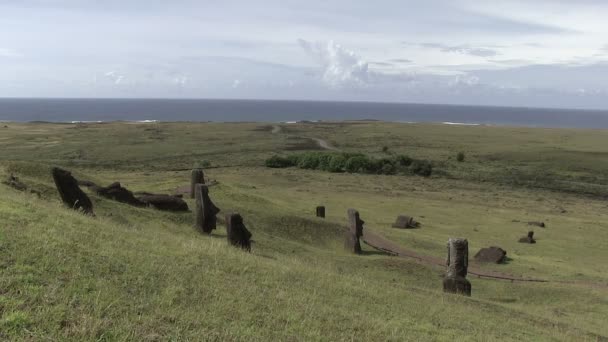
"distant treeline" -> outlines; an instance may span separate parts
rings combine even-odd
[[[296,167],[304,169],[309,169],[320,170],[337,173],[341,172],[371,174],[383,174],[387,175],[404,174],[414,174],[427,177],[432,174],[432,165],[430,161],[424,160],[414,159],[404,155],[399,155],[383,158],[373,158],[361,153],[321,152],[308,152],[299,154],[292,154],[284,157],[275,155],[265,161],[266,166],[272,168],[279,168]]]

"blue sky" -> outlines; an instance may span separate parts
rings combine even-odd
[[[283,1],[107,0],[0,0],[0,97],[125,97],[356,100],[554,107],[608,108],[608,1],[578,0],[493,1],[449,0],[424,1],[390,0],[360,1],[334,0]]]

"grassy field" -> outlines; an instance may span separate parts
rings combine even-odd
[[[594,341],[608,338],[608,293],[608,179],[608,131],[354,122],[283,125],[280,130],[261,123],[206,123],[8,124],[0,130],[0,178],[12,173],[41,193],[41,197],[0,186],[0,340],[102,341],[299,340],[413,341],[426,340],[547,340]],[[218,182],[209,193],[221,211],[219,227],[210,238],[193,231],[193,213],[169,213],[127,206],[91,194],[97,217],[84,216],[62,207],[50,176],[50,167],[57,165],[72,170],[76,177],[106,185],[117,180],[129,189],[166,193],[188,184],[191,167],[206,164],[206,176]],[[410,259],[387,256],[364,245],[364,255],[351,255],[343,251],[341,232],[346,223],[346,209],[358,208],[366,228],[420,254],[444,258],[447,237],[467,237],[471,256],[480,248],[497,245],[508,251],[509,262],[502,265],[474,265],[479,268],[514,275],[552,280],[545,283],[499,281],[469,277],[474,291],[471,299],[441,293],[442,270]],[[311,138],[320,138],[344,152],[362,152],[377,157],[397,153],[433,161],[433,177],[344,174],[291,168],[274,170],[263,166],[267,157],[319,149]],[[251,255],[227,246],[222,214],[233,211],[241,213],[254,238]],[[420,229],[400,230],[390,227],[398,213],[412,215],[423,224]],[[528,221],[545,221],[547,228],[534,228],[539,243],[533,246],[516,243],[529,230]],[[325,220],[314,218],[314,207],[324,203],[328,215]],[[465,162],[456,162],[456,153],[465,152]]]

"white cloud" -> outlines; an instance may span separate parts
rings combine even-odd
[[[4,48],[0,48],[0,57],[18,57],[22,56],[18,51],[11,49]]]
[[[333,41],[312,43],[299,38],[298,43],[309,55],[315,59],[322,69],[322,79],[328,86],[334,88],[363,86],[368,82],[369,74],[368,63],[355,54],[354,52],[343,47]]]

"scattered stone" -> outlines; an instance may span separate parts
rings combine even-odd
[[[251,242],[250,240],[252,235],[245,226],[241,214],[236,213],[226,215],[225,219],[226,223],[227,235],[228,242],[233,246],[241,248],[250,252],[251,250]]]
[[[413,228],[417,228],[419,225],[419,223],[415,221],[412,217],[404,215],[399,215],[396,220],[394,224],[391,226],[394,228],[400,228],[404,229]]]
[[[362,253],[360,242],[360,238],[362,235],[364,221],[360,219],[360,216],[358,211],[354,209],[348,209],[347,213],[349,225],[348,230],[345,234],[345,249],[353,253],[358,254]]]
[[[445,276],[443,280],[443,291],[447,293],[462,294],[460,295],[471,296],[471,284],[466,278],[468,270],[468,242],[466,239],[458,238],[449,238],[447,245],[447,249],[448,255],[446,261],[447,268]]]
[[[56,167],[52,169],[52,175],[57,188],[63,202],[69,207],[76,210],[82,210],[84,213],[93,215],[93,206],[91,201],[87,195],[79,188],[77,180],[72,176],[70,172]]]
[[[14,188],[15,189],[20,191],[24,191],[27,190],[27,186],[19,180],[20,179],[12,174],[6,180],[2,182],[4,184]]]
[[[132,192],[125,188],[121,186],[120,182],[116,182],[106,187],[99,187],[93,184],[91,187],[97,194],[103,197],[107,198],[123,203],[129,204],[134,206],[141,207],[145,206],[146,204],[135,197]]]
[[[527,235],[527,236],[520,238],[519,241],[520,243],[524,243],[535,244],[536,242],[537,241],[533,238],[534,232],[535,231],[529,231]]]
[[[544,222],[535,221],[531,221],[527,223],[529,224],[527,225],[542,227],[540,228],[544,228],[546,227]]]
[[[488,248],[483,248],[474,256],[475,260],[480,262],[493,263],[499,264],[505,262],[507,252],[501,248],[492,246]]]
[[[205,184],[204,177],[204,173],[202,169],[198,168],[197,169],[193,169],[191,172],[191,179],[190,194],[190,198],[195,198],[195,188],[196,184]]]
[[[323,206],[317,206],[316,209],[316,217],[325,218],[325,207]]]
[[[195,188],[196,210],[196,222],[195,227],[199,230],[207,234],[211,234],[212,230],[216,229],[217,220],[216,216],[220,211],[220,209],[216,207],[209,197],[209,190],[207,186],[203,184],[196,184]]]
[[[187,203],[181,198],[175,196],[160,194],[143,193],[136,198],[142,202],[146,205],[154,208],[159,210],[168,211],[180,212],[181,211],[188,211],[189,209]]]

